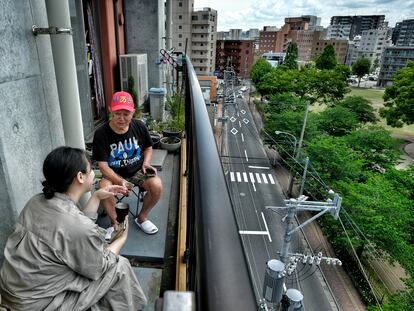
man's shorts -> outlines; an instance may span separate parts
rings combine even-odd
[[[142,187],[143,183],[149,178],[153,177],[155,176],[149,176],[143,173],[142,169],[141,169],[131,177],[124,179],[130,182],[139,187]]]

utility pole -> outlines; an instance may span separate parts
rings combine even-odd
[[[304,134],[306,126],[308,114],[309,108],[309,101],[307,101],[306,104],[305,112],[304,116],[304,120],[303,122],[299,140],[298,145],[296,157],[296,159],[298,159],[303,142]]]
[[[292,234],[326,213],[330,212],[334,219],[338,219],[341,206],[342,198],[330,189],[329,194],[333,195],[333,199],[329,199],[325,202],[311,201],[306,201],[307,197],[302,195],[297,199],[284,200],[286,206],[266,206],[266,209],[276,210],[281,209],[287,209],[287,215],[281,220],[285,222],[285,232],[280,254],[280,260],[270,260],[267,264],[265,275],[263,290],[263,296],[265,300],[276,305],[277,309],[282,302],[283,292],[285,292],[291,306],[295,307],[287,310],[302,310],[302,302],[303,296],[299,291],[285,288],[284,279],[286,275],[291,275],[295,270],[299,262],[319,265],[323,259],[328,264],[334,264],[343,265],[339,259],[327,257],[323,257],[321,252],[316,256],[309,255],[305,254],[289,253],[289,251]],[[318,211],[320,212],[304,222],[297,227],[293,228],[294,219],[297,211]]]

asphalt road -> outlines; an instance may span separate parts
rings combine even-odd
[[[284,229],[284,224],[281,220],[285,214],[282,210],[277,213],[265,208],[265,206],[284,206],[283,197],[274,172],[264,151],[263,146],[244,98],[236,98],[236,102],[232,104],[226,104],[224,112],[228,119],[224,127],[224,148],[222,152],[224,167],[235,214],[238,224],[256,296],[259,301],[262,296],[264,275],[267,261],[271,259],[279,259],[278,253],[282,244]],[[287,288],[295,288],[301,291],[304,296],[304,310],[311,311],[337,310],[322,278],[314,266],[299,264],[295,272],[290,276],[286,277],[285,282]],[[293,235],[290,252],[305,252],[300,232]]]

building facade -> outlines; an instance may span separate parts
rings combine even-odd
[[[343,32],[346,33],[349,27],[349,39],[351,40],[357,35],[361,35],[364,30],[376,29],[384,27],[385,15],[356,15],[354,16],[335,16],[331,17],[330,25],[336,25],[337,31],[342,27],[344,28]]]
[[[171,36],[175,52],[180,52],[185,53],[186,43],[187,41],[187,54],[191,57],[191,53],[192,51],[191,46],[192,40],[191,42],[192,20],[191,20],[194,7],[194,0],[172,0],[172,11],[171,15],[172,23]]]
[[[210,8],[203,8],[203,10],[195,11],[192,14],[192,28],[191,43],[192,51],[191,56],[193,65],[197,75],[213,75],[215,67],[216,52],[217,16],[217,11]]]
[[[381,87],[385,87],[392,84],[392,78],[396,71],[406,66],[409,61],[414,61],[414,46],[392,46],[385,49],[382,57],[381,66],[378,78],[377,85]]]
[[[362,57],[370,59],[372,65],[375,61],[378,62],[381,60],[382,54],[386,47],[391,46],[391,38],[388,37],[388,29],[372,29],[370,30],[366,30],[362,31],[362,33],[359,46],[357,50],[357,58],[362,58]]]
[[[322,53],[327,45],[332,45],[335,51],[335,53],[336,59],[338,64],[345,64],[347,54],[348,46],[348,40],[341,40],[329,39],[327,40],[323,39],[319,39],[315,37],[314,41],[312,45],[312,57],[316,57]]]
[[[395,45],[400,46],[414,46],[414,19],[410,19],[408,20],[404,20],[400,23],[398,23],[399,25],[398,33],[395,40]]]
[[[216,50],[216,68],[219,77],[223,77],[223,73],[227,66],[227,65],[231,66],[236,73],[238,77],[243,78],[248,78],[250,74],[251,69],[253,65],[254,57],[254,40],[218,40]]]

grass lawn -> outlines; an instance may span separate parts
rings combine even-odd
[[[384,102],[383,99],[384,89],[363,88],[351,87],[351,92],[346,95],[349,96],[359,96],[363,97],[372,102],[374,109],[378,112],[379,109],[383,107]],[[414,124],[410,125],[401,127],[403,128],[397,128],[391,127],[387,125],[385,120],[381,118],[378,124],[382,125],[392,133],[401,135],[405,135],[414,136]]]

